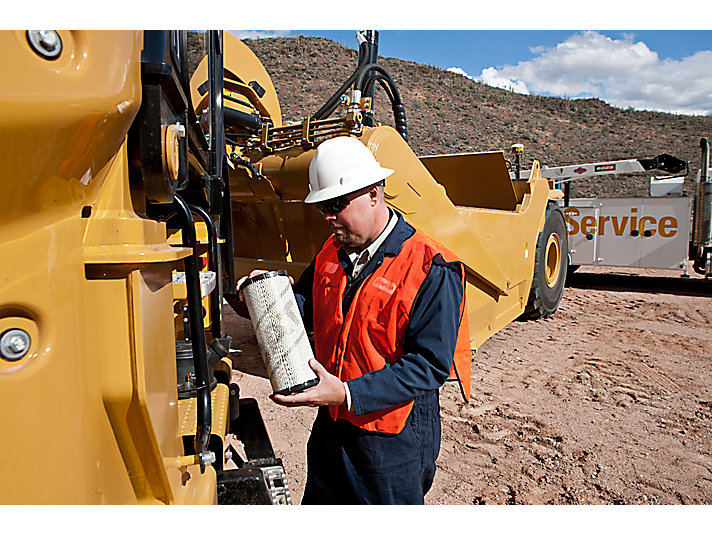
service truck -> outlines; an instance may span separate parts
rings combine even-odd
[[[709,166],[709,142],[704,138],[700,139],[701,164],[695,180],[694,197],[686,196],[683,192],[684,178],[689,175],[689,162],[665,153],[654,157],[553,166],[542,166],[542,175],[555,183],[556,187],[564,191],[564,197],[559,200],[566,222],[570,248],[569,268],[571,272],[582,265],[592,265],[666,269],[678,270],[683,277],[689,276],[690,262],[694,271],[708,279],[712,278],[712,224],[711,220],[712,194]],[[614,197],[570,198],[570,186],[573,181],[585,178],[595,179],[607,175],[628,175],[641,173],[650,175],[650,195],[646,197]]]

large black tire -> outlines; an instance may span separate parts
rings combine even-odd
[[[568,237],[563,212],[552,202],[548,203],[544,227],[538,236],[535,257],[534,275],[527,305],[521,317],[526,320],[534,320],[551,316],[557,309],[563,293],[568,269]]]

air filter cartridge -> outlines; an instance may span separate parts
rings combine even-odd
[[[250,315],[267,372],[274,392],[285,395],[297,393],[317,384],[320,381],[307,362],[314,357],[291,286],[287,272],[281,270],[260,274],[245,280],[241,287]]]

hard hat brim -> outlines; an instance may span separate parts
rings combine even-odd
[[[354,181],[349,188],[342,185],[337,185],[317,191],[311,191],[304,200],[304,203],[311,204],[325,201],[342,196],[375,184],[393,174],[395,170],[380,167],[371,175],[370,179],[359,182]]]

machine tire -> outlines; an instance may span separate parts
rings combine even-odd
[[[526,320],[534,320],[551,316],[557,309],[563,293],[568,269],[568,237],[563,212],[551,201],[547,207],[544,227],[538,236],[535,256],[534,275],[527,305],[521,317]]]

